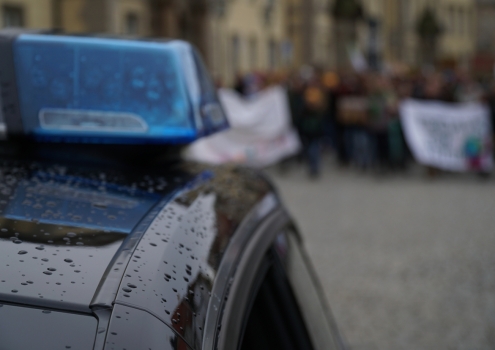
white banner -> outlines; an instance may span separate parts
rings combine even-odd
[[[277,162],[286,157],[296,154],[302,148],[298,135],[292,128],[287,94],[284,88],[278,86],[263,91],[246,100],[234,90],[226,89],[219,90],[219,97],[225,110],[231,126],[229,130],[199,140],[188,147],[185,153],[185,157],[190,160],[217,164],[230,163],[234,162],[256,167],[263,167]]]
[[[477,103],[455,104],[431,101],[407,100],[400,105],[400,114],[405,136],[409,146],[417,161],[423,164],[446,170],[462,172],[471,170],[480,171],[491,171],[493,167],[492,146],[492,132],[489,109],[485,105]]]

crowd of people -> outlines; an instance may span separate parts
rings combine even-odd
[[[489,79],[476,79],[465,70],[429,70],[414,72],[401,71],[392,73],[374,72],[355,73],[323,71],[309,67],[305,67],[298,71],[288,74],[268,74],[252,73],[238,78],[234,89],[248,97],[271,85],[280,84],[287,86],[293,125],[297,130],[303,145],[303,150],[300,156],[307,160],[310,177],[318,177],[321,171],[321,154],[323,149],[331,149],[336,153],[339,164],[343,166],[351,165],[363,170],[387,171],[405,168],[411,159],[411,155],[404,138],[399,116],[399,107],[402,101],[409,98],[450,102],[470,102],[481,101],[489,104],[492,111],[492,126],[495,113],[495,84]]]

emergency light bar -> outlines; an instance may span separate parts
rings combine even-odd
[[[0,129],[7,137],[28,136],[44,142],[122,143],[142,144],[155,143],[186,143],[228,127],[227,119],[217,98],[216,91],[196,50],[188,43],[181,41],[144,41],[110,38],[69,36],[21,32],[17,30],[0,30]]]

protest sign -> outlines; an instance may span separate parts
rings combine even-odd
[[[337,108],[338,112],[338,118],[340,122],[346,125],[366,125],[368,122],[368,101],[367,97],[363,96],[354,96],[344,96],[339,99],[338,100]]]
[[[489,109],[482,104],[478,103],[455,104],[436,101],[420,101],[411,99],[402,103],[400,107],[401,119],[406,139],[411,150],[417,161],[425,165],[431,166],[446,170],[461,172],[473,170],[478,171],[491,171],[493,167],[492,148],[492,132]]]
[[[256,167],[261,167],[276,163],[286,157],[296,154],[302,147],[298,136],[291,126],[291,120],[287,94],[284,88],[278,86],[267,89],[248,99],[244,98],[232,89],[220,89],[219,97],[231,125],[231,129],[197,141],[186,149],[185,155],[187,159],[215,164],[232,163],[238,163]]]

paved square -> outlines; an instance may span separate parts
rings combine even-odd
[[[360,173],[350,169],[339,169],[327,158],[323,176],[315,181],[308,179],[304,169],[295,165],[282,175],[276,167],[268,170],[268,174],[274,179],[286,204],[298,223],[305,237],[307,249],[313,261],[336,319],[352,350],[445,349],[495,349],[495,175],[485,181],[474,175],[441,175],[434,179],[429,179],[422,168],[416,168],[404,174],[392,174],[381,176]]]

